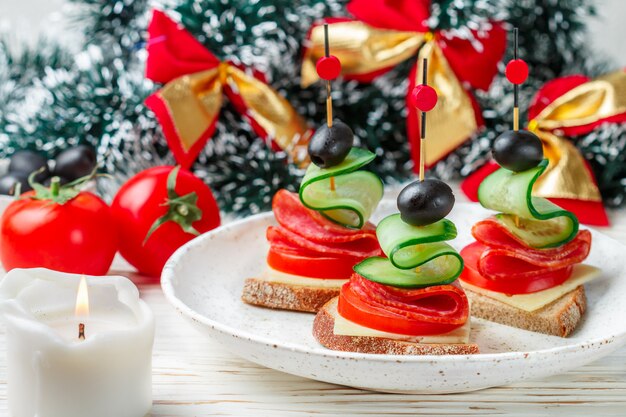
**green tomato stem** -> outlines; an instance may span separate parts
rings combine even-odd
[[[51,178],[50,189],[51,195],[56,198],[59,194],[60,188],[60,178],[57,176],[55,176]]]

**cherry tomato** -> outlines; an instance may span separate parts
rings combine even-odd
[[[326,279],[349,279],[353,272],[353,267],[360,259],[349,257],[328,257],[317,254],[309,254],[303,251],[291,250],[285,250],[273,247],[270,248],[267,260],[269,266],[275,270],[290,274],[306,277]]]
[[[175,186],[168,191],[168,179],[174,170],[173,166],[161,166],[144,170],[133,177],[120,188],[112,204],[113,214],[120,230],[120,254],[141,273],[153,277],[159,277],[167,260],[178,248],[201,233],[211,230],[220,224],[219,210],[212,192],[204,182],[188,171],[182,170],[174,172]],[[173,215],[172,219],[164,222],[148,236],[156,221],[168,215]],[[198,201],[189,198],[194,192]],[[198,214],[197,220],[192,214]],[[187,231],[182,228],[187,226]]]
[[[97,196],[89,192],[80,192],[73,198],[61,204],[48,199],[34,199],[36,192],[30,191],[9,205],[3,214],[0,227],[0,258],[5,269],[42,267],[64,272],[94,275],[105,275],[110,267],[117,249],[117,229],[109,207]]]
[[[484,277],[479,273],[477,265],[480,258],[483,252],[488,247],[478,242],[474,242],[463,249],[460,253],[464,260],[465,265],[464,269],[459,278],[463,281],[478,287],[497,292],[508,294],[524,294],[531,293],[547,289],[561,284],[567,280],[571,275],[573,267],[571,265],[560,269],[551,270],[547,270],[542,274],[538,276],[528,278],[516,277],[513,279],[489,279]],[[511,258],[510,263],[503,259],[500,261],[502,268],[507,271],[515,271],[520,269],[517,259]]]
[[[350,281],[342,286],[338,302],[338,311],[341,316],[353,322],[369,328],[392,333],[407,335],[425,335],[442,334],[447,333],[459,327],[459,324],[428,322],[409,318],[408,315],[404,316],[392,313],[383,309],[373,307],[364,302],[351,288]],[[436,302],[440,301],[435,298],[429,307],[434,310],[437,308]]]

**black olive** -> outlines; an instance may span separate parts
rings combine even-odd
[[[404,222],[414,226],[423,226],[434,223],[442,219],[452,210],[455,200],[454,195],[450,187],[443,181],[436,179],[426,179],[423,181],[416,181],[406,186],[400,193],[397,199],[397,206],[401,214],[401,218]]]
[[[92,146],[88,145],[78,145],[78,146],[64,150],[55,159],[55,164],[53,174],[57,176],[62,177],[70,181],[86,176],[92,173],[97,164],[96,152]]]
[[[42,154],[29,150],[22,150],[16,152],[11,156],[9,165],[8,172],[25,174],[27,178],[31,173],[39,170],[43,168],[42,172],[38,173],[35,177],[35,182],[41,182],[50,175],[47,160]]]
[[[311,161],[320,168],[328,168],[340,164],[348,154],[353,145],[354,139],[353,133],[349,126],[337,119],[330,128],[325,124],[317,130],[311,138],[308,146],[308,150]]]
[[[0,194],[9,195],[14,195],[17,190],[17,184],[21,184],[20,193],[32,190],[28,182],[28,174],[19,172],[9,172],[0,178]]]
[[[493,156],[497,163],[501,166],[512,171],[519,172],[535,167],[543,160],[543,148],[541,140],[533,133],[525,130],[516,131],[510,130],[501,134],[495,141],[493,147]]]

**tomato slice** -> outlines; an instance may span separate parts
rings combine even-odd
[[[369,281],[355,273],[349,282],[343,285],[340,294],[338,304],[338,311],[341,316],[355,323],[374,329],[397,334],[421,336],[447,333],[461,326],[466,322],[469,312],[468,302],[462,290],[453,285],[436,286],[415,290],[402,290]]]
[[[542,273],[536,275],[522,274],[528,266],[518,259],[512,258],[500,257],[498,267],[505,271],[509,271],[509,278],[489,279],[480,274],[478,267],[478,263],[483,253],[490,248],[477,241],[463,248],[460,253],[465,262],[465,267],[459,278],[463,281],[478,287],[497,292],[508,294],[526,294],[541,291],[561,284],[567,280],[571,275],[573,269],[572,265],[557,269],[536,269]]]
[[[333,279],[349,279],[353,272],[352,267],[359,262],[360,258],[348,257],[340,257],[322,256],[310,252],[271,247],[268,254],[267,261],[269,266],[278,271],[286,273],[310,278]]]

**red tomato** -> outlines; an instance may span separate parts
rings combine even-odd
[[[174,221],[167,221],[155,230],[144,243],[150,229],[157,220],[168,213],[168,199],[167,180],[174,167],[170,166],[161,166],[144,170],[133,177],[120,188],[112,204],[113,214],[120,230],[120,254],[141,273],[153,277],[159,277],[166,262],[177,249],[196,236],[183,230],[181,226]],[[188,171],[180,170],[176,178],[175,192],[180,198],[194,192],[197,196],[197,206],[201,211],[201,218],[190,223],[197,232],[203,233],[217,227],[220,223],[219,210],[211,190],[204,182]]]
[[[507,294],[524,294],[531,293],[547,289],[561,284],[567,280],[571,275],[573,267],[571,265],[564,268],[553,270],[547,270],[542,275],[529,278],[524,278],[516,277],[513,279],[489,279],[482,276],[479,272],[477,267],[478,261],[486,246],[478,242],[475,242],[465,247],[460,253],[464,260],[465,265],[464,269],[459,278],[463,281],[481,288]],[[516,259],[512,258],[509,264],[504,260],[501,261],[504,269],[508,271],[514,271],[518,267]]]
[[[424,335],[443,334],[451,331],[461,326],[458,324],[428,322],[412,319],[408,317],[392,313],[381,308],[376,308],[366,304],[352,289],[349,282],[342,286],[338,302],[338,311],[341,316],[355,323],[374,329],[387,332],[406,335]],[[437,307],[434,303],[430,306],[434,311]]]
[[[117,249],[117,229],[109,208],[100,198],[89,192],[80,192],[76,197],[62,204],[47,200],[31,199],[35,194],[32,190],[9,205],[3,215],[0,227],[0,255],[4,269],[42,267],[64,272],[94,275],[106,275]]]
[[[314,278],[331,279],[349,279],[353,272],[353,266],[360,261],[359,259],[348,257],[328,257],[315,254],[308,254],[304,251],[288,250],[283,250],[271,247],[269,252],[267,260],[269,266],[274,269],[285,273]]]

